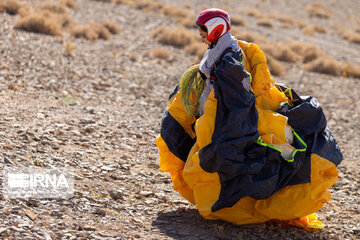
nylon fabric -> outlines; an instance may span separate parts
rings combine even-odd
[[[336,165],[342,161],[342,154],[323,118],[323,112],[315,98],[292,99],[285,94],[286,87],[277,87],[268,70],[265,56],[255,44],[238,41],[241,51],[225,57],[215,71],[217,79],[204,105],[204,114],[197,119],[187,113],[181,101],[181,93],[174,94],[168,104],[168,112],[195,142],[184,161],[175,156],[164,139],[160,135],[156,140],[160,157],[160,167],[162,171],[170,172],[174,188],[185,198],[196,205],[201,215],[207,219],[221,219],[236,224],[258,223],[273,219],[285,220],[303,217],[318,211],[330,198],[329,188],[337,181]],[[303,140],[307,146],[306,150],[296,152],[293,162],[285,161],[277,150],[256,143],[259,136],[266,144],[287,145],[297,149],[304,148]],[[250,72],[252,79],[249,92],[241,82],[248,77]],[[289,136],[289,130],[294,129],[300,138]]]

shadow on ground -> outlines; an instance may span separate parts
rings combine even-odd
[[[205,240],[219,239],[266,239],[324,239],[320,236],[320,232],[311,233],[304,230],[303,229],[290,226],[286,226],[273,222],[269,222],[257,224],[253,224],[238,226],[223,221],[217,220],[216,221],[206,220],[201,217],[196,209],[180,208],[176,210],[168,212],[158,212],[158,216],[156,220],[153,221],[152,225],[158,228],[162,234],[174,239],[207,239]]]

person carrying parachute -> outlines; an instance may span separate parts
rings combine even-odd
[[[286,85],[275,83],[270,74],[264,54],[257,45],[235,39],[230,33],[231,22],[228,13],[220,9],[211,8],[199,13],[196,21],[202,41],[209,47],[199,65],[192,66],[185,71],[180,80],[179,84],[171,95],[162,119],[161,133],[155,141],[159,150],[161,170],[170,173],[174,189],[190,202],[196,205],[199,212],[205,219],[220,219],[236,224],[258,223],[275,219],[287,224],[296,225],[308,229],[324,227],[315,214],[330,198],[329,188],[337,181],[338,175],[336,167],[344,158],[330,130],[326,126],[326,118],[318,101],[310,96],[300,96],[292,89]]]

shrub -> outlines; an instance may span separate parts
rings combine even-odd
[[[95,22],[89,22],[91,23],[75,26],[72,30],[72,35],[77,38],[84,38],[90,40],[95,40],[100,38],[106,40],[111,39],[111,35],[108,29],[105,27]]]
[[[342,75],[346,77],[349,77],[360,78],[360,65],[354,64],[350,63],[352,62],[347,62],[343,67],[343,71]]]
[[[331,12],[330,9],[326,8],[324,4],[322,3],[317,2],[310,4],[306,9],[306,11],[309,13],[310,17],[314,17],[323,18],[327,19],[331,17],[330,12]]]
[[[266,18],[262,18],[256,21],[256,23],[257,25],[271,28],[273,27],[273,24],[270,19]]]
[[[193,41],[199,38],[198,37],[195,33],[189,31],[184,28],[179,27],[175,29],[173,29],[166,27],[163,26],[158,28],[152,32],[151,36],[158,39],[160,43],[171,45],[177,47],[182,48],[189,44]]]
[[[322,33],[327,33],[327,29],[326,31],[325,27],[318,25],[310,25],[302,29],[302,33],[306,35],[313,36],[314,36],[315,32]]]
[[[258,11],[258,10],[250,8],[244,8],[246,9],[241,9],[241,12],[245,13],[247,15],[254,17],[260,17],[262,16],[261,12]]]
[[[28,5],[24,3],[20,2],[16,0],[0,0],[0,12],[4,12],[11,15],[15,15],[19,14],[20,10],[24,8],[28,9]]]
[[[76,4],[74,0],[58,0],[60,4],[62,4],[69,8],[74,9],[76,8]]]
[[[66,8],[64,7],[66,6],[60,3],[47,2],[43,4],[40,7],[40,9],[48,10],[48,11],[58,14],[66,14],[67,12]]]
[[[339,76],[341,72],[342,68],[341,64],[329,56],[321,56],[315,60],[308,63],[304,65],[303,69],[306,71],[316,72],[335,76]]]
[[[106,20],[102,20],[102,25],[106,28],[107,28],[110,33],[112,34],[116,34],[120,33],[121,29],[121,27],[120,27],[114,22],[113,22]]]
[[[240,30],[240,29],[233,27],[230,31],[232,35],[236,37],[237,39],[242,40],[249,42],[255,42],[257,43],[263,41],[263,37],[259,35],[249,32]]]
[[[244,18],[234,15],[232,15],[231,18],[231,24],[234,25],[241,26],[245,26],[246,24],[246,22]]]
[[[277,44],[263,44],[262,43],[261,48],[265,53],[270,55],[277,60],[281,61],[294,63],[295,62],[298,60],[299,60],[299,56],[293,51],[292,51],[290,47],[285,46]]]
[[[283,75],[284,71],[284,69],[281,63],[274,58],[268,55],[266,57],[269,70],[272,75],[279,76]]]
[[[156,58],[163,59],[167,60],[171,58],[171,54],[170,51],[169,51],[165,49],[153,49],[149,54],[150,57],[154,57]]]
[[[57,16],[53,13],[46,10],[41,10],[43,11],[37,11],[31,12],[27,15],[23,17],[21,17],[15,21],[15,28],[24,30],[30,32],[38,33],[57,36],[57,35],[61,35],[61,31],[62,27],[61,24],[59,24]]]
[[[184,50],[190,54],[197,56],[200,60],[203,57],[207,49],[206,45],[202,43],[198,42],[192,42],[192,43],[187,46],[186,46]]]

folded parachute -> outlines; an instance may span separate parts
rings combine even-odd
[[[203,87],[199,79],[197,66],[193,67],[185,72],[179,85],[170,96],[167,108],[163,116],[160,136],[155,140],[159,149],[161,170],[170,173],[174,189],[190,202],[196,205],[201,215],[207,219],[220,219],[237,224],[245,224],[262,222],[272,219],[286,220],[303,217],[318,211],[330,198],[329,188],[336,182],[338,177],[336,167],[344,158],[331,132],[326,126],[326,119],[318,101],[312,97],[301,97],[292,89],[282,84],[275,84],[269,73],[265,57],[261,50],[254,44],[238,41],[241,50],[225,55],[214,71],[215,76],[214,87],[205,103],[204,115],[197,116],[198,100]],[[185,82],[190,78],[192,82]]]

